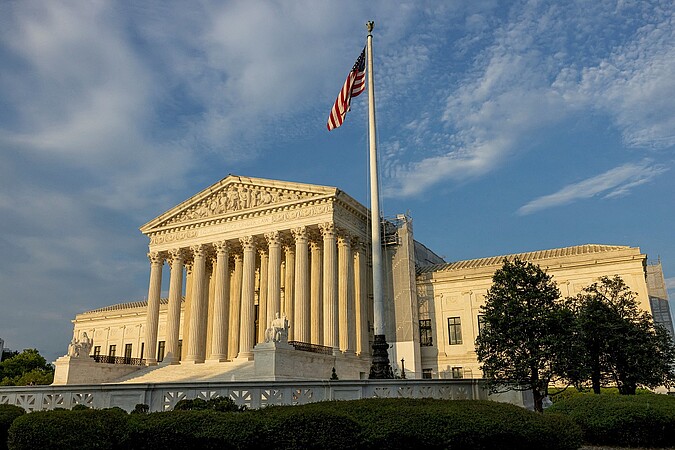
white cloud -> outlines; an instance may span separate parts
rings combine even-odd
[[[473,58],[473,66],[447,96],[447,101],[440,111],[432,110],[440,105],[429,101],[428,116],[442,119],[417,130],[412,137],[394,137],[398,151],[389,155],[383,164],[386,169],[386,196],[410,196],[422,194],[436,184],[481,177],[503,164],[511,155],[528,149],[531,134],[571,117],[581,117],[593,114],[608,118],[619,132],[626,146],[653,149],[667,149],[675,145],[675,108],[670,100],[675,93],[675,55],[674,6],[667,2],[611,5],[603,3],[567,8],[540,2],[522,2],[513,6],[504,21],[494,28],[491,44]],[[480,16],[467,19],[467,26],[483,28],[484,19]],[[616,19],[621,13],[631,17],[632,21]],[[425,152],[418,152],[420,143],[426,147]],[[620,189],[609,196],[621,194]]]
[[[632,188],[648,182],[669,169],[660,164],[655,164],[649,160],[645,160],[639,163],[628,163],[610,170],[591,178],[566,186],[553,194],[543,196],[529,202],[518,210],[518,214],[525,215],[549,208],[568,204],[581,199],[586,199],[601,195],[605,198],[612,198],[627,195]]]

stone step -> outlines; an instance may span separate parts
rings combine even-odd
[[[253,361],[245,361],[237,361],[219,362],[209,361],[202,363],[158,364],[160,365],[147,367],[114,381],[113,384],[125,384],[179,382],[204,381],[233,381],[245,379],[250,379],[254,374]]]

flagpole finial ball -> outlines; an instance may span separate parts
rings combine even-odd
[[[372,21],[368,21],[366,24],[367,31],[370,33],[371,33],[374,27],[374,22]]]

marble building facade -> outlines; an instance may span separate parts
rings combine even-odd
[[[141,230],[149,239],[149,284],[147,301],[119,304],[79,314],[74,321],[74,340],[86,333],[93,339],[92,354],[142,360],[146,367],[157,365],[229,364],[254,359],[256,346],[264,341],[265,331],[277,313],[289,319],[288,341],[308,346],[368,368],[373,321],[369,240],[369,210],[337,188],[230,175],[142,226]],[[507,259],[518,257],[538,264],[554,277],[564,296],[571,296],[604,275],[620,275],[637,294],[643,308],[650,311],[646,271],[646,257],[637,247],[590,245],[448,263],[413,238],[412,219],[402,215],[388,222],[383,233],[386,333],[395,374],[404,371],[407,378],[476,378],[481,376],[473,346],[480,327],[480,310],[495,270]],[[297,378],[317,378],[317,374],[297,373]],[[366,378],[368,369],[357,369],[358,377]]]

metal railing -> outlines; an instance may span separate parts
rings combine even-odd
[[[328,355],[333,355],[333,347],[326,346],[297,341],[289,341],[288,343],[293,346],[296,350],[316,353]]]
[[[97,355],[93,355],[92,357],[97,363],[116,364],[135,365],[139,365],[139,366],[144,364],[144,359],[119,356]]]

